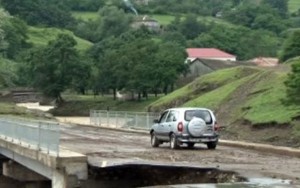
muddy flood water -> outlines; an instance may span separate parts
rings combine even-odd
[[[240,176],[238,173],[231,171],[225,171],[214,168],[204,168],[186,167],[155,165],[124,165],[120,166],[116,166],[103,168],[89,166],[89,178],[87,181],[83,181],[78,184],[78,188],[116,188],[123,187],[121,188],[144,187],[161,188],[165,187],[172,188],[235,188],[269,188],[276,187],[280,188],[291,187],[298,187],[294,185],[293,186],[291,181],[287,180],[274,179],[270,178],[253,178],[253,179]],[[51,188],[51,181],[43,182],[20,182],[0,175],[0,187],[3,188],[28,188],[32,187],[37,188]]]

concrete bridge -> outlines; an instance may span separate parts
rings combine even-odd
[[[59,146],[60,129],[58,124],[48,122],[30,121],[23,119],[5,119],[0,117],[0,151],[3,170],[3,175],[24,182],[40,182],[50,180],[53,188],[60,188],[77,187],[81,181],[87,179],[87,157],[79,153],[73,152]]]

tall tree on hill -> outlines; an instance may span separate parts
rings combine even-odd
[[[24,48],[29,47],[29,45],[26,41],[27,39],[27,26],[21,19],[14,17],[10,16],[7,12],[2,9],[0,9],[0,54],[5,57],[11,59],[16,58],[16,57]]]
[[[178,27],[180,32],[187,38],[185,39],[191,40],[195,38],[200,34],[205,31],[206,31],[206,25],[199,22],[198,23],[197,17],[196,15],[190,14],[188,15],[187,15],[186,19],[185,19],[181,22],[180,23]]]
[[[284,43],[282,52],[280,57],[280,61],[283,62],[291,58],[295,57],[300,56],[300,31],[296,31],[287,39],[286,39],[285,43]]]
[[[76,41],[70,36],[65,34],[61,34],[54,40],[49,42],[47,46],[43,48],[33,51],[28,55],[26,59],[28,64],[27,71],[26,71],[31,77],[32,84],[39,89],[46,95],[55,98],[58,103],[64,102],[60,94],[67,89],[71,85],[77,70],[81,68],[79,63],[79,56],[77,50],[75,49]]]
[[[154,79],[156,82],[160,82],[164,92],[166,95],[169,91],[173,91],[175,82],[179,77],[181,75],[187,71],[187,67],[184,63],[184,61],[187,56],[185,49],[179,45],[175,43],[171,42],[165,42],[167,43],[162,43],[159,47],[158,52],[154,55],[156,55],[156,63],[158,64],[155,66],[160,68],[151,69],[153,70],[153,75],[155,75],[158,77]]]
[[[114,6],[107,6],[102,9],[101,8],[100,14],[101,18],[100,23],[97,29],[98,38],[97,41],[103,40],[105,38],[112,36],[116,37],[129,30],[130,26],[130,16],[126,15],[124,11]]]
[[[263,29],[271,31],[277,34],[278,34],[287,28],[288,24],[286,20],[280,16],[278,11],[275,10],[277,9],[273,9],[268,5],[264,4],[257,6],[259,5],[251,4],[243,4],[232,10],[228,12],[226,12],[225,17],[229,22],[240,25],[245,26],[252,29]]]
[[[25,41],[28,39],[27,34],[27,25],[23,21],[18,18],[12,17],[10,17],[8,21],[3,26],[3,30],[5,34],[3,39],[7,42],[7,44],[6,48],[3,52],[3,53],[7,58],[11,59],[15,59],[22,50],[31,46]]]

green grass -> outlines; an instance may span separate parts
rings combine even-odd
[[[6,114],[15,115],[23,115],[27,114],[26,111],[26,109],[22,107],[18,107],[13,103],[5,103],[1,102],[0,105],[0,115],[8,115]]]
[[[19,107],[15,105],[17,104],[10,102],[5,102],[1,101],[0,104],[0,116],[6,117],[10,117],[17,118],[15,117],[22,118],[40,120],[54,120],[52,116],[48,114],[41,112],[29,110],[24,107]],[[0,100],[2,100],[1,97]]]
[[[289,0],[288,3],[288,8],[290,13],[297,12],[300,8],[300,1],[298,0]]]
[[[221,104],[225,102],[225,100],[229,98],[232,93],[239,87],[243,84],[244,84],[249,80],[258,75],[254,74],[246,77],[229,83],[210,92],[204,94],[200,96],[199,97],[189,101],[187,103],[183,104],[183,106],[188,107],[202,107],[209,108],[213,110],[216,110]]]
[[[151,110],[158,111],[170,106],[177,105],[181,105],[190,100],[198,97],[201,95],[211,91],[226,84],[234,81],[240,78],[242,78],[257,72],[259,71],[259,69],[247,67],[234,67],[236,68],[223,69],[203,76],[197,79],[193,82],[188,85],[176,90],[168,95],[161,98],[150,105]]]
[[[90,42],[75,36],[72,32],[67,30],[55,28],[43,28],[33,27],[29,27],[29,31],[28,34],[29,38],[28,42],[32,43],[37,46],[43,46],[47,45],[49,41],[54,40],[57,36],[59,34],[63,33],[68,34],[74,37],[77,43],[76,48],[81,51],[86,50],[92,46],[92,43]]]
[[[93,20],[97,20],[98,17],[99,19],[100,15],[96,12],[85,12],[73,11],[72,14],[74,18],[79,19],[86,21]]]
[[[200,16],[199,15],[198,20],[203,22],[206,23],[212,23],[219,24],[221,25],[234,27],[235,25],[228,22],[222,19],[209,16],[204,16],[206,17],[202,16]]]
[[[285,87],[283,82],[287,76],[286,74],[273,73],[267,77],[269,78],[262,81],[253,88],[252,93],[254,93],[253,97],[249,100],[247,102],[244,107],[245,108],[249,109],[244,117],[247,120],[254,124],[269,123],[273,123],[282,124],[292,122],[293,117],[300,115],[300,106],[295,106],[285,105],[282,101],[286,98]]]
[[[140,112],[147,111],[147,108],[146,108],[149,104],[154,102],[157,98],[151,96],[148,100],[134,101],[123,101],[113,100],[113,96],[109,95],[110,96],[103,96],[83,95],[63,95],[63,99],[64,98],[66,102],[57,108],[50,111],[55,115],[60,116],[88,116],[91,109],[96,110],[107,110],[109,107],[109,110],[114,111],[135,111]]]
[[[175,16],[169,15],[162,15],[154,14],[156,15],[151,15],[151,17],[158,21],[161,25],[167,25],[171,23],[171,22],[175,20]]]

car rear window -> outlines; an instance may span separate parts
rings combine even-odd
[[[211,124],[212,122],[212,118],[210,112],[206,110],[188,110],[186,111],[185,112],[185,116],[184,114],[185,121],[190,121],[193,117],[197,117],[203,119],[207,124]]]

